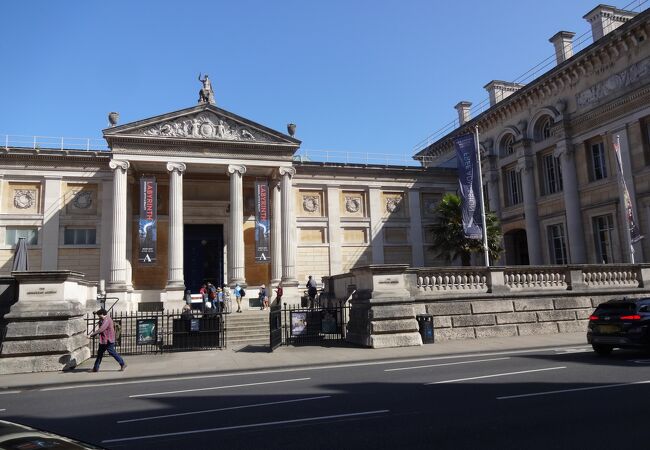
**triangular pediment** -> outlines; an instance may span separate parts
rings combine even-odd
[[[273,144],[287,145],[296,147],[300,145],[300,141],[282,133],[276,131],[212,105],[204,104],[194,107],[110,128],[103,130],[104,137],[109,141],[115,138],[141,138],[171,140],[187,140],[219,142]]]

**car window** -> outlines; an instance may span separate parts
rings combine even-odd
[[[609,312],[613,313],[618,314],[625,312],[636,312],[636,303],[626,303],[620,302],[622,303],[608,303],[599,305],[596,311],[599,312]]]

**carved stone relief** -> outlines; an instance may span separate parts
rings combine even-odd
[[[303,195],[303,200],[302,202],[304,211],[310,213],[314,213],[320,210],[320,198],[316,195]]]
[[[73,203],[74,207],[80,209],[87,209],[91,207],[93,202],[93,197],[92,192],[88,191],[80,191],[74,194]]]
[[[582,108],[596,102],[614,92],[622,89],[644,78],[650,76],[650,57],[649,57],[630,66],[624,70],[616,74],[612,75],[604,81],[600,82],[576,95],[578,108]]]
[[[402,199],[401,197],[388,197],[390,198],[386,198],[386,211],[390,213],[395,213],[399,211],[401,207],[401,203]]]
[[[345,205],[346,211],[353,214],[359,212],[361,208],[361,198],[357,197],[347,196],[345,198]]]
[[[13,202],[15,207],[19,209],[28,209],[33,207],[35,202],[36,196],[36,190],[19,189],[14,191],[14,195]]]
[[[204,139],[215,139],[237,141],[272,142],[267,136],[225,118],[209,112],[202,112],[192,116],[188,116],[150,126],[141,131],[144,136],[167,137],[174,137]]]

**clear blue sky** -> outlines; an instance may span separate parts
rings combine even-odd
[[[411,154],[416,143],[457,116],[453,106],[462,99],[477,103],[488,96],[482,87],[492,79],[512,80],[554,52],[548,38],[562,29],[582,33],[590,28],[582,16],[597,4],[595,0],[495,0],[435,1],[431,0],[223,1],[0,1],[0,134],[100,137],[109,111],[121,112],[120,124],[196,105],[199,87],[198,72],[210,74],[218,106],[285,133],[287,122],[294,121],[304,149],[330,149]],[[620,8],[628,1],[612,3]]]

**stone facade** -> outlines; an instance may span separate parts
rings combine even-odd
[[[623,172],[633,205],[633,213],[643,235],[650,235],[650,77],[649,9],[638,14],[620,10],[612,16],[611,7],[600,5],[584,17],[594,26],[594,43],[574,54],[571,41],[572,33],[562,32],[551,39],[563,53],[557,55],[558,65],[526,85],[515,86],[508,96],[491,98],[490,108],[470,120],[464,112],[459,128],[420,151],[415,157],[428,166],[443,165],[453,157],[453,137],[479,129],[485,189],[489,208],[498,214],[504,236],[505,254],[500,264],[517,264],[618,263],[631,261],[627,221],[621,200],[622,195],[613,144],[620,142]],[[634,245],[636,262],[645,261],[650,253],[650,241],[645,239]],[[617,17],[615,24],[609,17]]]

